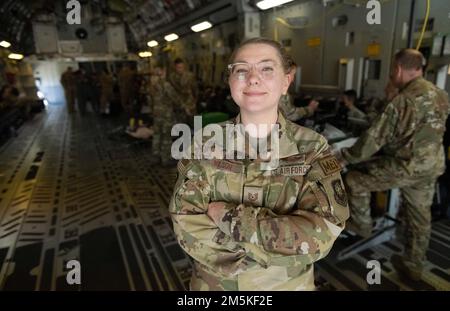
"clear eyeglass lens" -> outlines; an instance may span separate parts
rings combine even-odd
[[[273,77],[275,70],[275,64],[272,62],[262,62],[257,64],[253,65],[245,63],[238,63],[230,65],[230,71],[232,76],[238,80],[242,80],[247,79],[252,68],[254,66],[260,77],[264,79],[270,79]]]

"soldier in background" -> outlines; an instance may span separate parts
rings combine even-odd
[[[150,83],[150,92],[153,104],[153,135],[152,146],[153,164],[160,163],[166,167],[171,165],[171,150],[172,140],[171,131],[172,127],[175,122],[174,107],[180,103],[183,99],[167,80],[166,75],[166,70],[162,66],[158,65],[154,70]]]
[[[416,50],[404,49],[395,55],[390,77],[394,87],[399,89],[398,95],[388,92],[392,99],[387,105],[382,113],[352,147],[341,150],[339,156],[344,163],[355,164],[344,178],[349,195],[349,203],[351,210],[351,219],[347,227],[363,236],[370,236],[372,228],[372,221],[370,207],[370,192],[383,191],[394,188],[400,188],[402,202],[401,211],[404,216],[406,241],[403,257],[394,254],[391,259],[392,264],[400,274],[414,280],[419,280],[422,274],[431,231],[431,206],[435,190],[436,179],[445,171],[443,143],[443,135],[445,131],[445,124],[449,111],[448,95],[422,77],[424,61],[423,55]],[[380,157],[372,158],[379,151],[383,152]]]
[[[294,105],[292,96],[288,92],[280,98],[279,108],[287,119],[294,122],[299,120],[305,118],[313,116],[318,107],[319,103],[315,100],[311,100],[308,105],[309,106],[303,107],[297,107]],[[290,83],[292,83],[295,77],[297,66],[293,59],[289,60],[291,67],[289,75],[290,79]]]
[[[109,114],[110,112],[110,108],[109,106],[113,96],[113,92],[114,82],[113,76],[109,73],[108,69],[104,69],[100,76],[99,80],[101,96],[100,94],[100,113],[103,114]]]
[[[179,106],[175,107],[175,111],[180,123],[184,123],[191,124],[193,121],[193,117],[196,113],[197,107],[196,108],[198,97],[198,88],[195,79],[194,75],[190,72],[186,70],[184,61],[178,57],[174,62],[175,69],[173,73],[169,76],[169,81],[173,87],[178,93],[183,100],[181,101]]]
[[[69,113],[73,113],[74,111],[76,92],[76,83],[75,74],[73,71],[72,67],[69,66],[66,71],[62,74],[61,79],[60,81],[64,89],[66,102],[68,111]]]
[[[76,82],[77,105],[81,115],[85,115],[86,111],[87,102],[89,98],[91,85],[91,82],[85,70],[84,69],[80,69],[75,73],[76,81]]]
[[[180,245],[194,260],[194,270],[190,285],[190,290],[314,290],[314,263],[326,256],[343,228],[348,217],[347,199],[340,175],[340,166],[330,152],[326,139],[316,132],[299,126],[285,119],[278,109],[280,97],[288,90],[290,68],[285,51],[278,42],[263,38],[255,38],[242,43],[231,57],[229,67],[229,83],[233,99],[240,108],[240,115],[222,126],[223,132],[228,125],[280,125],[280,132],[274,133],[236,131],[238,135],[268,138],[267,134],[280,136],[279,146],[271,146],[279,151],[279,166],[265,170],[261,157],[252,160],[249,156],[256,147],[249,142],[244,146],[237,147],[238,138],[230,145],[216,146],[207,159],[183,159],[178,164],[178,178],[169,208],[173,220],[174,230]],[[231,159],[222,157],[225,153],[238,155]]]
[[[347,116],[351,118],[355,118],[360,119],[367,121],[369,121],[368,116],[362,111],[356,107],[357,95],[356,91],[354,90],[347,90],[343,93],[342,98],[342,103],[343,101],[345,107],[348,109]]]
[[[88,76],[90,86],[89,89],[89,99],[92,108],[95,113],[99,113],[100,111],[100,97],[101,99],[99,76],[96,71],[92,71]]]
[[[136,84],[136,74],[134,70],[128,65],[124,65],[121,69],[118,74],[118,82],[120,93],[121,106],[125,112],[130,113],[132,108],[133,102],[136,98],[136,93],[135,91],[136,87],[135,82]]]

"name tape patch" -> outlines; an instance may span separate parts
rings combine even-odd
[[[296,164],[298,165],[293,164],[295,165],[288,165],[282,166],[274,170],[274,175],[293,176],[304,176],[309,170],[311,166],[312,165]]]

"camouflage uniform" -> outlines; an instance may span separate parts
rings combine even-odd
[[[127,112],[131,112],[133,102],[136,98],[136,94],[135,90],[136,86],[136,76],[135,71],[125,65],[120,71],[118,75],[118,81],[120,93],[121,104],[123,109]]]
[[[444,172],[445,168],[443,142],[443,135],[445,131],[445,122],[449,113],[448,97],[446,93],[422,78],[417,78],[407,84],[393,100],[387,104],[383,113],[376,119],[372,125],[358,140],[355,145],[350,148],[342,150],[342,156],[350,165],[370,160],[350,170],[344,179],[348,190],[352,222],[356,225],[365,227],[373,225],[370,213],[370,192],[387,190],[393,188],[400,188],[402,200],[402,212],[405,218],[406,242],[404,261],[412,270],[421,271],[424,263],[429,241],[431,221],[431,213],[430,208],[433,199],[435,183],[438,176]],[[371,158],[378,150],[382,150],[382,156],[377,158]]]
[[[175,122],[173,109],[175,105],[181,102],[182,100],[177,93],[166,79],[158,78],[151,81],[150,93],[152,97],[153,107],[153,128],[154,132],[152,140],[152,153],[155,158],[161,157],[162,162],[164,163],[170,159],[171,153],[172,138],[171,135],[171,128]]]
[[[372,124],[374,120],[378,118],[378,117],[384,110],[389,101],[385,99],[384,100],[376,99],[378,98],[373,98],[368,101],[366,109],[366,114],[368,121]]]
[[[314,113],[315,112],[308,107],[297,107],[293,104],[292,99],[292,98],[288,93],[287,95],[283,95],[280,99],[279,106],[279,108],[287,119],[293,122],[303,118],[310,117],[314,114]]]
[[[109,104],[113,97],[113,89],[114,83],[112,75],[108,73],[104,72],[100,75],[100,77],[99,81],[101,94],[100,97],[100,111],[103,113],[107,111],[108,107]]]
[[[191,117],[196,114],[196,106],[198,95],[198,91],[194,75],[190,72],[185,72],[181,73],[173,72],[169,78],[169,82],[178,93],[183,100],[179,102],[182,106],[176,106],[175,109],[176,114],[179,119],[178,121],[182,123],[189,123]]]
[[[364,120],[369,121],[369,117],[362,111],[355,106],[351,106],[353,107],[349,108],[347,115],[349,118],[353,118],[360,119]]]
[[[66,71],[62,74],[61,79],[61,81],[60,81],[64,89],[66,102],[68,110],[69,113],[73,113],[75,105],[76,89],[76,82],[75,73],[73,72]]]
[[[248,160],[249,149],[244,160],[215,159],[211,160],[181,160],[178,165],[179,175],[170,205],[175,232],[180,245],[194,260],[194,270],[190,286],[192,290],[314,290],[313,263],[326,256],[343,228],[348,215],[347,199],[341,178],[339,164],[329,151],[327,142],[321,135],[288,121],[279,113],[278,122],[281,128],[279,166],[271,171],[261,169],[262,159]],[[220,202],[225,205],[224,215],[217,226],[206,213],[210,202]],[[240,115],[233,122],[240,123]]]

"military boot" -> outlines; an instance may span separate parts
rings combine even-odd
[[[422,277],[422,268],[421,268],[414,264],[410,262],[404,260],[400,255],[395,254],[391,256],[391,263],[399,275],[407,278],[414,281],[420,281]]]

